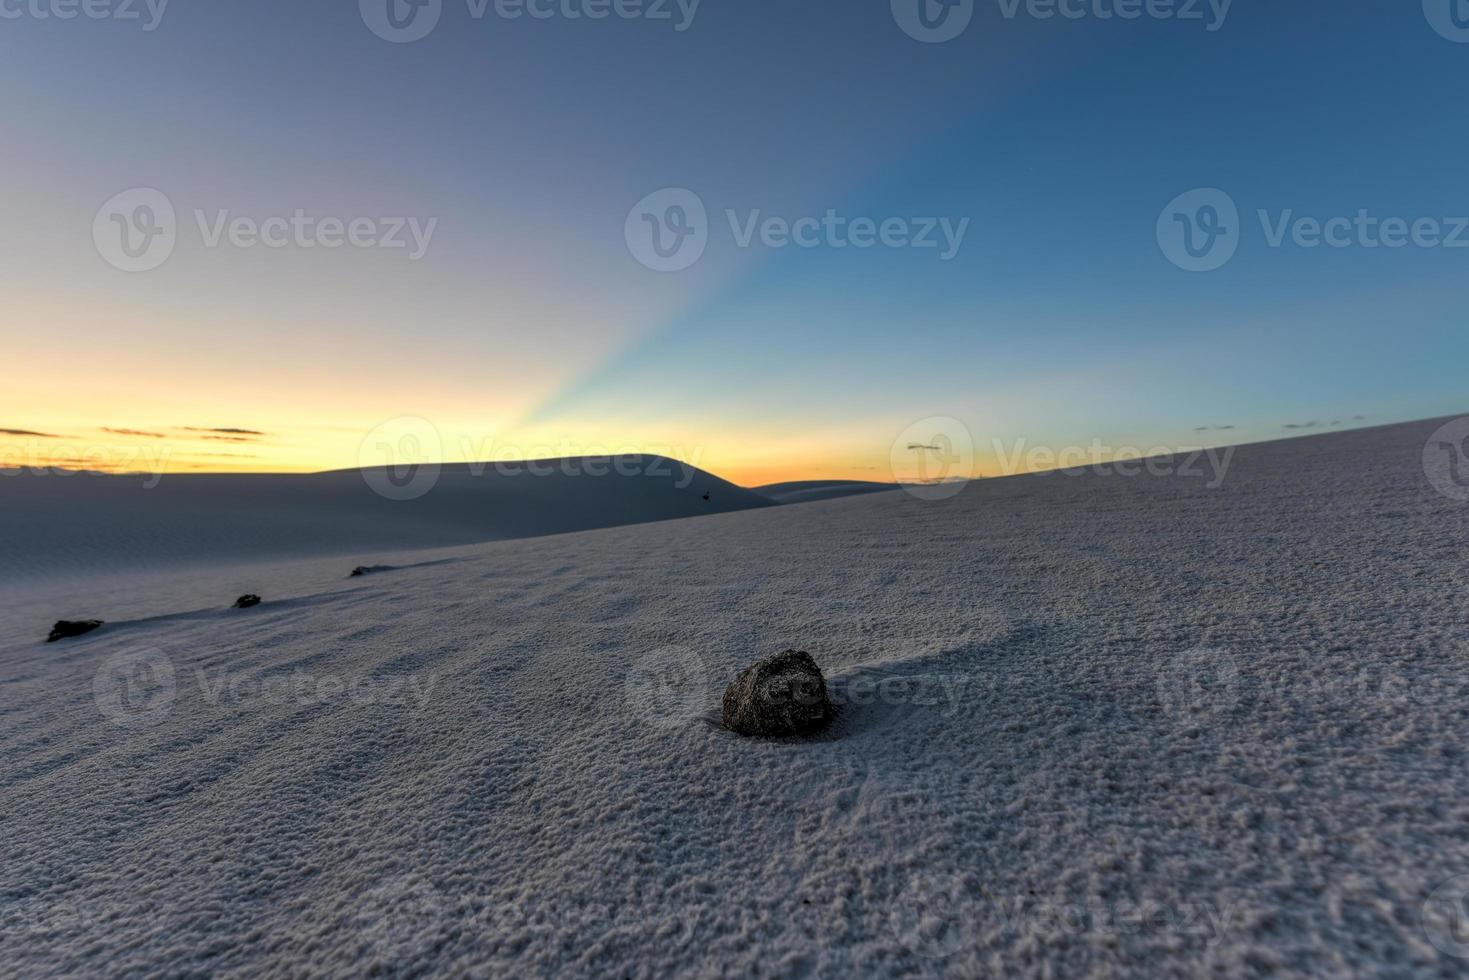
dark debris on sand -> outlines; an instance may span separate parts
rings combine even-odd
[[[49,643],[65,639],[81,636],[100,628],[105,622],[98,620],[88,620],[84,621],[58,621],[50,632],[47,641]]]

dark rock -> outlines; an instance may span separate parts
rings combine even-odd
[[[88,620],[86,621],[58,621],[50,632],[47,642],[54,642],[64,639],[76,637],[89,633],[101,627],[105,622],[98,620]]]
[[[358,566],[350,573],[349,577],[362,577],[371,573],[373,569],[367,566]]]
[[[835,717],[835,709],[828,695],[823,675],[808,653],[789,650],[761,661],[743,671],[727,689],[723,697],[723,721],[726,728],[740,735],[773,737],[816,734]]]
[[[262,601],[259,595],[247,594],[238,598],[233,608],[240,609],[248,609],[259,605]]]

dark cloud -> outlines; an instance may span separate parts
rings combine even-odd
[[[124,428],[117,428],[103,427],[100,431],[111,434],[129,436],[155,438],[166,438],[166,434],[154,432]]]
[[[53,434],[44,433],[27,430],[0,428],[0,435],[24,437],[49,438],[62,438]]]
[[[937,445],[916,444],[909,444],[907,448],[910,450],[919,450],[942,451],[942,447]]]
[[[44,464],[35,469],[40,470],[62,470],[81,473],[108,473],[115,471],[98,467],[107,465],[94,459],[65,458],[47,459]]]
[[[1194,430],[1195,432],[1218,431],[1230,431],[1236,428],[1233,424],[1229,425],[1208,425],[1196,427]]]
[[[205,427],[187,426],[181,427],[176,431],[199,434],[194,437],[203,440],[233,443],[252,443],[269,435],[263,431],[245,428],[231,427]]]
[[[1312,421],[1301,423],[1289,423],[1284,425],[1283,429],[1292,430],[1310,429],[1322,427],[1333,427],[1343,425],[1343,420],[1339,419],[1335,419],[1328,422]],[[1350,421],[1355,422],[1365,421],[1367,417],[1360,415],[1355,415],[1351,417]]]

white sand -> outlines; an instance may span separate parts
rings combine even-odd
[[[1045,476],[983,481],[948,502],[925,502],[900,492],[383,559],[407,567],[348,582],[341,561],[149,579],[123,591],[45,589],[0,605],[0,959],[5,973],[363,975],[375,967],[411,975],[649,977],[694,972],[743,976],[1304,975],[1462,976],[1469,965],[1433,947],[1420,910],[1437,885],[1469,870],[1468,524],[1465,508],[1428,488],[1419,460],[1429,423],[1241,449],[1220,490],[1201,479]],[[703,717],[740,666],[792,645],[812,652],[850,704],[830,737],[806,743],[744,741],[717,730]],[[56,616],[91,614],[113,621],[93,636],[50,646],[36,642]],[[269,600],[250,612],[222,608],[246,588]]]

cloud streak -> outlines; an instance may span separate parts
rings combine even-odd
[[[125,428],[118,428],[102,427],[99,431],[115,435],[154,438],[162,439],[167,438],[166,434],[148,431]]]
[[[251,429],[228,427],[201,427],[185,426],[180,427],[179,431],[246,437],[263,437],[267,435],[265,432]]]

